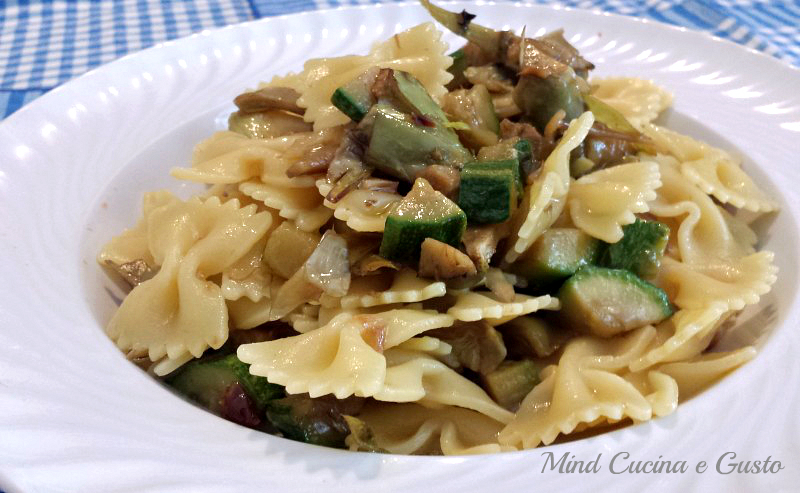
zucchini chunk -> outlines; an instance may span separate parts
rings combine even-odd
[[[509,219],[517,204],[521,182],[517,160],[503,160],[505,161],[477,162],[469,163],[462,169],[458,202],[460,207],[464,210],[470,223],[484,224],[493,223],[500,223]]]
[[[375,67],[368,70],[355,79],[343,86],[336,89],[331,97],[331,103],[346,115],[353,121],[358,122],[362,120],[376,100],[372,93],[371,89],[378,75],[379,69]]]
[[[670,228],[666,224],[659,222],[638,219],[633,223],[623,227],[624,236],[621,240],[608,246],[601,259],[600,265],[611,268],[628,270],[644,279],[653,279],[656,275],[663,255],[666,248],[670,233]]]
[[[600,337],[608,337],[649,324],[655,324],[669,317],[673,310],[666,293],[661,289],[641,279],[629,271],[589,266],[584,266],[563,284],[557,295],[562,305],[559,315],[568,327]]]
[[[485,391],[501,406],[510,410],[516,410],[526,395],[540,382],[539,373],[544,365],[529,359],[518,361],[504,361],[493,371],[480,377]]]
[[[307,443],[325,446],[343,448],[350,430],[343,416],[358,413],[363,405],[363,399],[351,398],[341,400],[328,396],[317,398],[311,398],[306,394],[295,394],[270,402],[267,411],[267,417],[272,425],[280,431],[286,438]]]
[[[436,190],[423,178],[418,178],[409,192],[387,218],[380,248],[380,255],[385,258],[401,262],[414,262],[419,259],[422,242],[427,238],[432,238],[452,246],[457,247],[466,228],[467,218],[464,212],[452,201]]]
[[[513,265],[513,272],[526,278],[530,285],[540,288],[545,289],[574,274],[580,268],[586,265],[594,263],[600,254],[601,242],[578,229],[572,228],[551,228],[544,232],[534,243]]]
[[[461,145],[456,134],[451,130],[432,120],[413,116],[402,112],[386,104],[381,103],[374,106],[370,113],[374,116],[369,144],[365,154],[365,162],[391,175],[412,183],[417,176],[427,165],[438,164],[459,168],[472,157],[470,152]]]
[[[278,385],[269,383],[266,378],[256,376],[249,373],[249,366],[238,359],[234,353],[223,357],[215,356],[200,359],[188,363],[174,374],[165,379],[166,383],[178,392],[212,412],[218,415],[225,415],[225,394],[233,387],[238,385],[255,405],[258,411],[262,412],[270,401],[284,395],[283,387]]]

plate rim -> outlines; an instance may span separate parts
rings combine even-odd
[[[71,90],[100,73],[105,73],[132,60],[145,57],[171,46],[187,44],[194,38],[209,36],[214,37],[216,33],[262,23],[278,22],[290,18],[322,15],[334,12],[368,10],[380,10],[387,7],[401,8],[411,5],[418,6],[413,2],[401,2],[403,3],[352,6],[343,6],[334,8],[302,12],[254,20],[204,31],[154,45],[146,49],[131,53],[87,72],[71,80],[38,98],[0,122],[0,132],[12,127],[16,122],[50,101],[50,98],[56,98],[61,91]],[[752,55],[756,55],[784,69],[788,69],[800,80],[800,70],[765,53],[704,32],[671,25],[657,21],[601,11],[568,7],[562,7],[558,10],[617,18],[618,21],[657,25],[682,34],[699,35],[707,41],[721,42]],[[514,3],[515,7],[552,10],[551,6],[532,3]],[[711,390],[731,385],[737,372],[715,385]],[[785,323],[789,321],[789,316],[798,312],[797,302],[789,311]],[[505,5],[504,3],[486,2],[479,5],[483,8],[495,5]],[[430,461],[430,458],[420,458],[404,456],[392,456],[407,459]],[[527,451],[513,452],[508,454],[518,455],[535,453],[535,449]],[[776,343],[776,337],[771,337],[763,351]],[[464,2],[440,2],[444,5],[462,4]],[[352,453],[336,450],[332,452],[352,455]],[[684,408],[695,400],[682,404]],[[797,216],[793,215],[794,223],[797,224]],[[794,212],[796,208],[792,205],[790,210]],[[784,196],[788,203],[791,197]],[[5,475],[0,467],[0,476]]]

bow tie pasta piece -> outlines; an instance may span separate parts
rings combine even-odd
[[[482,388],[438,360],[424,353],[400,347],[395,348],[387,350],[385,354],[387,365],[384,386],[373,395],[374,399],[387,402],[418,402],[432,406],[449,405],[473,410],[506,424],[513,418],[513,414],[495,403]]]
[[[441,34],[432,23],[424,23],[394,35],[390,39],[374,45],[368,55],[362,56],[354,55],[329,58],[312,59],[306,62],[302,72],[284,77],[274,77],[266,86],[291,87],[301,94],[297,104],[306,109],[304,117],[305,121],[314,123],[314,129],[318,130],[348,123],[350,119],[332,105],[330,99],[336,89],[356,78],[368,69],[376,66],[408,72],[418,79],[433,98],[439,100],[448,90],[444,87],[453,77],[446,70],[452,63],[452,58],[445,54],[449,46],[441,40]]]
[[[544,380],[525,397],[513,421],[500,432],[499,439],[500,444],[525,448],[552,443],[559,434],[567,434],[587,425],[608,421],[615,422],[627,418],[643,422],[653,416],[671,413],[677,404],[678,388],[674,380],[654,371],[641,375],[632,375],[626,370],[630,362],[640,358],[655,335],[655,328],[647,326],[621,337],[606,339],[582,337],[571,340],[566,346],[557,366],[543,372]]]
[[[255,303],[247,297],[243,297],[235,300],[226,300],[229,318],[233,326],[238,329],[247,329],[254,328],[271,320],[272,300],[285,280],[272,275],[269,289],[263,290],[264,296]]]
[[[323,198],[319,195],[314,187],[306,188],[287,188],[255,181],[240,183],[239,188],[242,193],[265,204],[269,208],[277,210],[280,216],[286,219],[294,220],[295,224],[302,230],[307,232],[316,231],[330,219],[333,212],[323,205]]]
[[[270,292],[272,275],[268,265],[263,257],[268,234],[264,235],[243,257],[223,271],[222,275],[221,286],[223,297],[227,300],[237,300],[245,296],[255,303],[265,297],[270,297]]]
[[[595,79],[591,81],[592,90],[591,94],[617,110],[635,127],[640,130],[644,125],[654,120],[660,113],[671,105],[673,98],[670,93],[648,80],[633,78],[607,78],[603,79]]]
[[[497,435],[502,427],[501,423],[477,412],[451,406],[435,409],[411,403],[390,405],[368,402],[358,416],[372,431],[376,444],[382,449],[394,454],[445,455],[470,455],[515,450],[515,448],[502,446],[497,443]]]
[[[766,294],[776,279],[777,268],[772,264],[773,254],[768,251],[754,252],[753,245],[756,236],[746,225],[715,205],[712,199],[682,177],[673,160],[658,158],[663,186],[657,190],[657,199],[650,203],[650,213],[659,218],[666,218],[673,221],[672,231],[680,261],[665,256],[659,275],[658,284],[670,294],[670,298],[679,308],[696,309],[706,307],[717,301],[727,304],[728,309],[737,310],[748,304],[757,303],[761,295]]]
[[[251,365],[250,372],[255,375],[266,377],[270,382],[286,386],[286,392],[293,394],[308,392],[312,398],[331,393],[341,399],[353,395],[365,397],[374,395],[383,388],[386,372],[386,360],[382,351],[395,346],[414,336],[426,331],[452,325],[452,317],[435,313],[415,310],[393,310],[387,312],[371,315],[340,314],[324,326],[301,335],[260,343],[241,345],[236,353],[240,360]]]
[[[719,353],[706,353],[695,357],[686,361],[682,361],[665,364],[658,367],[658,371],[671,377],[676,381],[680,391],[680,400],[683,401],[697,394],[755,357],[757,353],[754,347],[748,346],[734,351]]]
[[[399,303],[414,303],[446,295],[446,286],[443,282],[426,280],[418,277],[415,271],[410,269],[403,269],[396,274],[390,287],[384,290],[379,288],[380,280],[375,276],[360,277],[353,279],[348,294],[340,298],[323,295],[321,302],[324,306],[332,307],[339,306],[345,309],[367,308],[375,306]]]
[[[658,282],[668,293],[676,306],[686,309],[697,309],[706,307],[720,301],[730,310],[742,310],[746,305],[757,304],[762,296],[769,292],[777,277],[777,267],[772,264],[774,253],[767,251],[761,251],[742,258],[731,264],[717,265],[707,268],[702,265],[688,264],[666,257],[663,260]],[[720,275],[721,266],[725,268],[724,275]]]
[[[257,178],[263,183],[290,188],[304,188],[313,187],[318,177],[312,176],[303,176],[289,177],[287,171],[306,157],[312,149],[327,147],[331,155],[338,145],[343,135],[343,127],[335,127],[316,132],[304,132],[282,137],[263,139],[250,138],[235,132],[227,131],[218,132],[199,144],[192,155],[192,168],[174,168],[171,173],[175,178],[210,184],[233,184]],[[325,171],[321,170],[317,175]]]
[[[349,227],[358,232],[383,232],[387,216],[391,213],[395,206],[403,197],[395,192],[386,192],[371,190],[357,189],[351,191],[336,203],[325,200],[324,205],[334,211],[334,217],[345,222]],[[316,184],[319,193],[325,198],[333,186],[324,179],[319,179]]]
[[[684,217],[673,230],[681,260],[693,264],[711,264],[738,258],[753,253],[756,235],[743,224],[733,228],[735,221],[728,213],[714,204],[713,200],[692,184],[687,182],[678,170],[678,163],[674,158],[661,156],[653,158],[658,162],[662,185],[656,192],[656,199],[650,203],[650,213],[659,218],[677,218]]]
[[[665,128],[650,124],[643,128],[644,133],[656,142],[660,147],[665,149],[680,162],[680,172],[689,181],[705,193],[713,196],[723,204],[730,204],[735,207],[757,213],[770,212],[778,209],[777,203],[765,194],[740,167],[740,162],[722,150]]]
[[[726,304],[717,302],[701,309],[679,311],[669,319],[659,324],[652,349],[648,350],[642,357],[629,364],[632,371],[639,371],[662,363],[689,359],[698,355],[708,347],[721,324],[725,322],[730,314]]]
[[[656,198],[656,189],[661,186],[659,167],[656,163],[643,161],[615,166],[588,174],[571,184],[568,196],[569,211],[573,223],[588,234],[609,243],[615,243],[623,237],[622,226],[633,223],[636,218],[634,214],[648,212],[648,202]]]
[[[155,263],[161,266],[157,275],[132,290],[108,324],[107,333],[122,350],[147,350],[151,360],[156,361],[167,355],[174,359],[188,352],[198,358],[209,347],[218,348],[226,341],[228,332],[228,314],[220,287],[206,279],[222,272],[245,253],[265,234],[271,223],[271,216],[266,213],[256,213],[256,206],[239,207],[238,201],[232,200],[222,205],[216,197],[202,201],[196,198],[186,202],[176,201],[155,209],[150,213],[147,224],[149,248]]]
[[[439,339],[428,336],[419,336],[411,338],[397,346],[397,348],[409,351],[427,354],[436,357],[446,356],[452,353],[452,346],[449,344]]]
[[[586,112],[571,122],[562,139],[544,162],[539,176],[533,184],[527,187],[521,205],[512,218],[512,233],[510,237],[511,248],[505,253],[505,262],[510,264],[526,251],[541,234],[554,223],[564,209],[566,203],[565,199],[570,185],[569,160],[571,151],[578,147],[585,138],[594,123],[594,117],[591,112]]]
[[[282,318],[281,320],[291,325],[294,330],[301,334],[306,333],[319,328],[321,326],[319,317],[320,309],[319,305],[304,304],[291,313]]]
[[[486,293],[467,291],[455,293],[456,303],[446,312],[457,320],[467,322],[486,319],[492,325],[500,325],[518,316],[525,315],[541,310],[558,310],[560,306],[559,300],[548,295],[534,297],[522,294],[515,294],[512,302],[501,302],[494,293]]]
[[[157,266],[150,252],[148,241],[148,219],[152,211],[162,206],[172,204],[180,200],[168,191],[157,191],[144,194],[142,216],[133,228],[127,229],[104,246],[97,258],[99,264],[112,268],[121,275],[132,285],[136,285],[152,277],[155,273]]]
[[[173,372],[193,359],[195,357],[188,351],[175,358],[170,358],[165,356],[150,367],[153,373],[158,376],[165,376]]]

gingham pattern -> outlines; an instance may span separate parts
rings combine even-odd
[[[157,43],[202,30],[261,17],[339,6],[372,3],[378,0],[50,0],[0,0],[0,117],[5,117],[23,105],[56,86],[93,68],[128,53],[137,51]],[[705,31],[767,53],[800,67],[800,0],[566,0],[557,3],[566,6],[642,17]],[[537,3],[555,3],[545,0],[531,0]]]

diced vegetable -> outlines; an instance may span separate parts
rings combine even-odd
[[[343,86],[336,89],[331,97],[331,103],[337,108],[354,121],[358,122],[362,120],[376,100],[371,91],[372,86],[380,70],[376,67],[368,70],[355,79]]]
[[[427,120],[423,117],[416,117],[401,112],[385,104],[378,104],[373,107],[374,119],[370,141],[365,154],[365,162],[385,172],[411,183],[426,165],[439,164],[459,168],[472,157],[469,151],[462,146],[454,132],[432,120]]]
[[[457,131],[463,142],[469,147],[474,150],[497,143],[499,131],[499,123],[490,94],[484,84],[474,85],[471,89],[458,89],[445,95],[443,105],[446,112],[453,120],[467,124],[470,128]]]
[[[166,379],[166,383],[180,393],[216,414],[223,414],[225,393],[234,385],[239,385],[259,410],[263,410],[271,400],[282,397],[284,393],[281,386],[269,383],[266,378],[255,376],[249,373],[249,366],[238,359],[235,354],[222,357],[214,356],[190,362]]]
[[[302,116],[280,110],[268,110],[263,112],[250,113],[239,111],[231,114],[228,121],[229,130],[236,132],[251,138],[264,139],[278,137],[311,130],[313,126],[303,120]]]
[[[505,359],[507,351],[499,332],[483,319],[475,322],[457,322],[452,326],[429,331],[425,334],[439,339],[452,345],[452,354],[460,364],[469,369],[483,374],[487,374],[495,370],[500,363]]]
[[[471,226],[466,229],[462,239],[467,253],[476,265],[479,272],[486,272],[489,267],[489,263],[496,251],[499,242],[510,234],[510,228],[507,222],[498,224],[475,226]]]
[[[418,173],[417,178],[423,178],[427,180],[433,188],[453,200],[457,200],[457,196],[460,185],[460,171],[456,168],[440,165],[433,164],[425,167]]]
[[[619,242],[609,245],[604,253],[599,263],[605,267],[628,270],[644,279],[652,279],[656,275],[670,235],[670,230],[668,226],[660,222],[637,219],[634,223],[623,227],[624,236]]]
[[[532,360],[527,359],[519,361],[504,361],[493,371],[481,377],[484,389],[501,406],[510,410],[515,410],[526,396],[539,382],[539,374],[543,365]]]
[[[248,91],[237,96],[233,101],[241,111],[249,113],[261,112],[271,110],[283,110],[302,115],[305,110],[297,104],[300,94],[294,89],[286,87],[279,87],[271,86],[252,91]]]
[[[348,256],[348,248],[344,238],[331,229],[325,232],[316,248],[305,263],[306,279],[330,296],[341,297],[347,293],[351,280]]]
[[[543,358],[552,355],[570,335],[570,332],[558,328],[541,318],[532,316],[520,316],[497,328],[502,334],[509,352],[509,356],[516,358],[537,357]]]
[[[567,327],[602,337],[608,337],[649,324],[655,324],[669,317],[673,312],[669,299],[663,290],[641,279],[629,271],[625,270],[587,266],[582,268],[563,284],[558,294],[562,306],[559,313]]]
[[[424,87],[414,76],[406,72],[384,68],[379,75],[385,78],[386,85],[383,96],[390,98],[393,106],[399,110],[414,115],[423,116],[433,119],[436,123],[443,124],[447,122],[447,118],[441,107],[433,100]]]
[[[483,162],[479,161],[467,164],[461,171],[461,177],[458,203],[467,215],[469,223],[498,223],[508,220],[516,207],[521,187],[520,175],[517,160],[506,160],[504,161]]]
[[[545,231],[534,243],[513,265],[513,272],[526,278],[530,284],[540,288],[547,288],[560,281],[574,274],[579,268],[595,262],[600,254],[601,242],[578,229],[572,228],[552,228]]]
[[[450,245],[431,238],[426,238],[422,244],[418,271],[420,276],[433,278],[437,280],[448,279],[474,275],[478,272],[469,256]]]
[[[421,178],[415,181],[412,189],[403,199],[387,218],[380,248],[380,255],[391,260],[413,262],[419,258],[422,243],[427,238],[432,238],[453,246],[459,245],[467,223],[466,215],[455,203],[436,190],[425,180]]]
[[[266,245],[264,256],[271,270],[285,279],[291,278],[306,261],[316,248],[321,239],[321,235],[316,232],[306,232],[298,228],[293,221],[284,221],[270,235]]]
[[[267,418],[285,437],[295,440],[318,445],[342,448],[345,444],[345,439],[350,432],[343,415],[357,414],[363,404],[363,400],[354,398],[339,400],[331,397],[311,398],[306,394],[298,394],[271,401],[267,409]]]
[[[573,73],[569,70],[557,75],[542,78],[532,75],[522,76],[515,87],[513,94],[514,101],[524,114],[539,131],[543,131],[546,125],[557,111],[562,110],[566,112],[565,121],[569,122],[584,112],[584,103],[580,87],[576,81]]]

